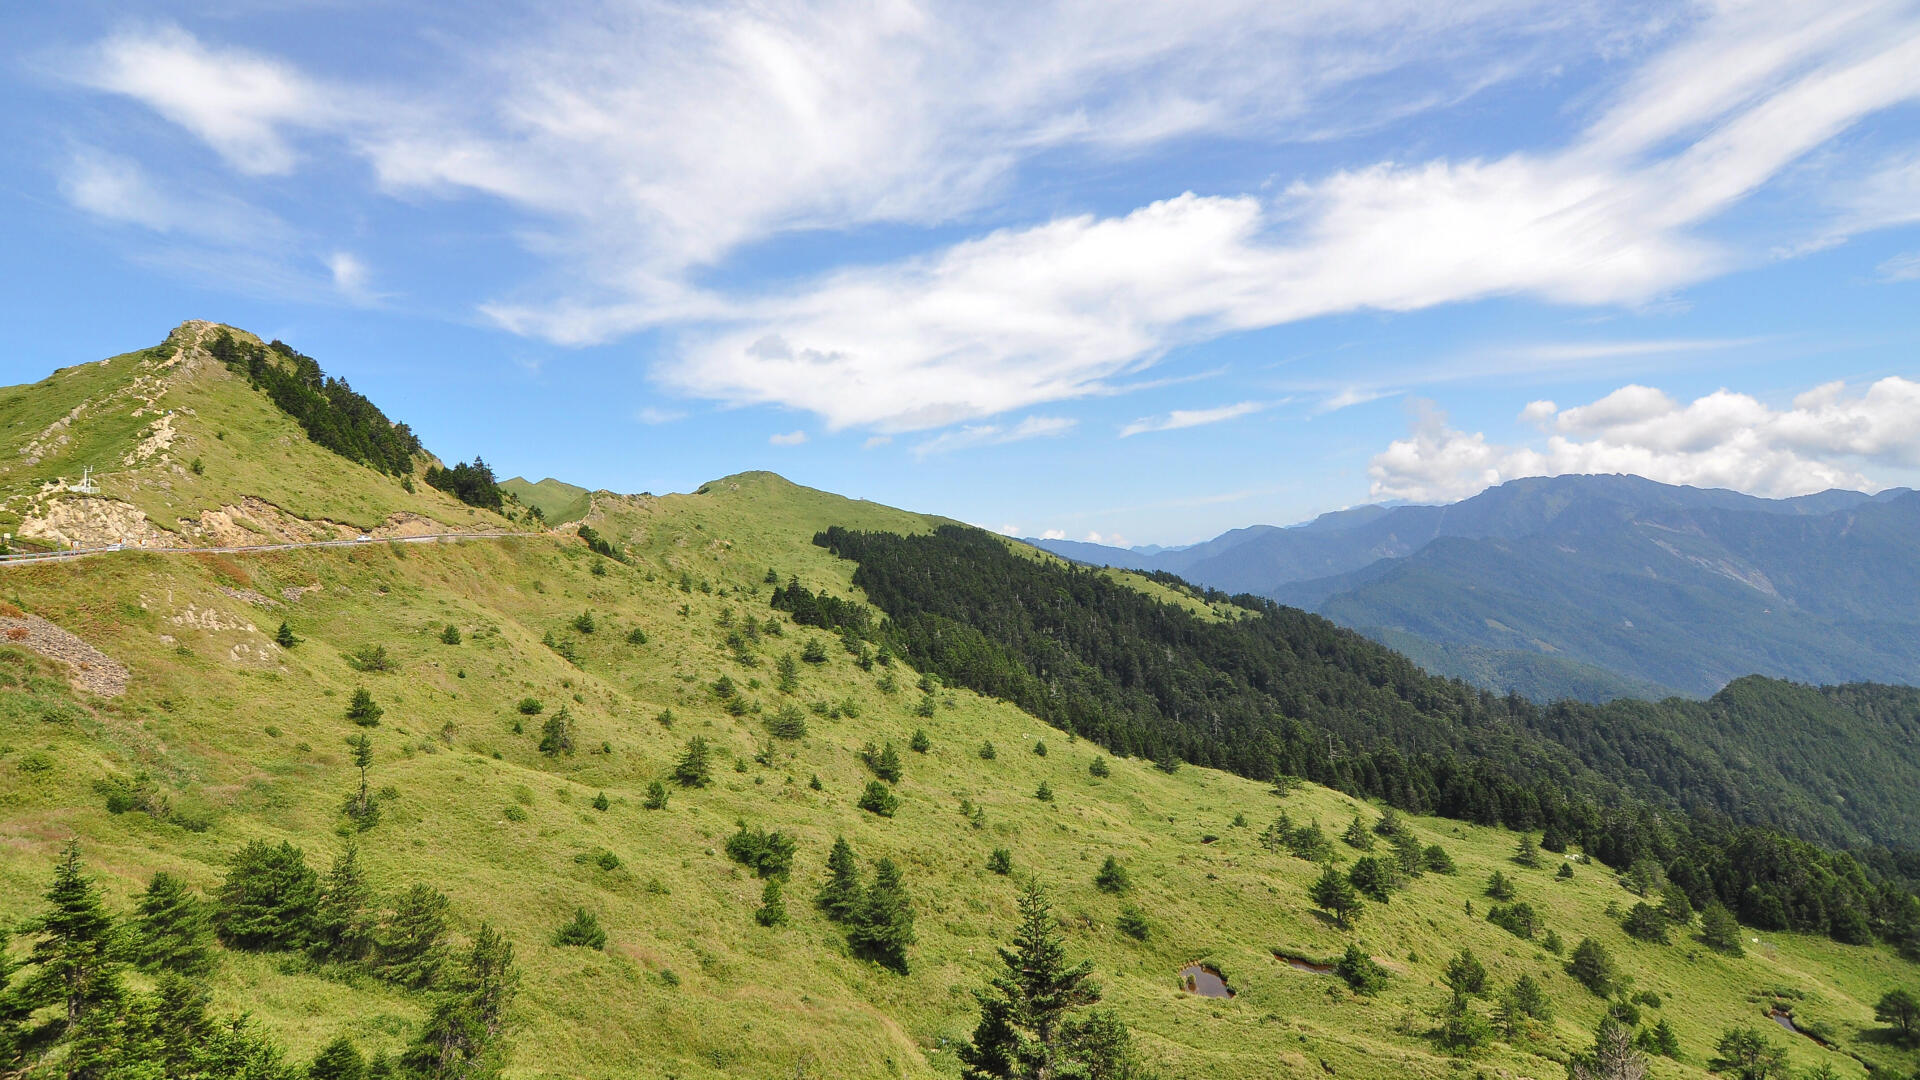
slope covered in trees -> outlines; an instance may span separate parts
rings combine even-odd
[[[1907,892],[1893,882],[1873,883],[1861,863],[1760,826],[1822,840],[1852,823],[1826,814],[1798,781],[1811,778],[1805,770],[1739,770],[1677,733],[1687,716],[1645,720],[1656,705],[1538,707],[1426,675],[1404,658],[1316,616],[1250,597],[1238,598],[1256,617],[1212,623],[1118,585],[1096,572],[1022,557],[989,533],[951,525],[924,537],[826,530],[814,542],[860,564],[853,581],[892,616],[878,637],[913,663],[954,683],[1012,701],[1043,719],[1122,753],[1211,765],[1263,780],[1296,775],[1416,811],[1524,829],[1545,828],[1558,849],[1571,840],[1618,868],[1650,860],[1661,865],[1701,907],[1718,899],[1758,926],[1821,930],[1843,940],[1863,940],[1871,931],[1905,942],[1917,933]],[[1909,847],[1912,821],[1870,817],[1901,843]],[[1891,786],[1880,793],[1879,811],[1913,796]],[[1751,711],[1744,693],[1734,693],[1719,708]],[[1870,743],[1833,748],[1856,759],[1873,752]],[[1742,722],[1709,713],[1729,733]]]
[[[415,457],[423,453],[420,442],[406,425],[393,422],[365,396],[354,391],[344,380],[326,376],[316,361],[276,339],[264,347],[236,337],[222,326],[207,347],[214,357],[264,391],[279,408],[297,420],[313,441],[348,459],[397,476],[412,472]]]

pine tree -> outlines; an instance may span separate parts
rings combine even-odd
[[[837,837],[827,860],[828,879],[816,897],[816,903],[831,920],[842,923],[852,923],[863,906],[865,892],[851,847],[843,836]]]
[[[898,810],[899,799],[887,785],[876,779],[868,782],[857,803],[858,808],[890,819]]]
[[[1734,915],[1724,904],[1714,901],[1701,912],[1701,941],[1712,949],[1733,956],[1743,955],[1744,949],[1741,929]]]
[[[849,942],[855,953],[873,960],[880,965],[901,975],[908,974],[907,949],[915,940],[913,913],[902,875],[892,860],[883,858],[876,863],[874,878],[866,890],[857,918],[849,934]]]
[[[1348,872],[1348,879],[1363,896],[1380,903],[1389,903],[1391,889],[1395,883],[1394,875],[1382,861],[1372,856],[1364,856],[1356,860]]]
[[[1321,876],[1310,886],[1309,898],[1315,906],[1330,913],[1341,928],[1350,928],[1362,909],[1363,903],[1348,877],[1330,863],[1325,866]]]
[[[611,804],[607,795],[602,791],[597,794],[591,805],[596,811],[605,812],[609,809]]]
[[[986,868],[991,872],[1001,876],[1009,876],[1012,872],[1012,857],[1009,849],[1003,847],[993,849],[986,862]]]
[[[1541,862],[1539,852],[1531,833],[1522,833],[1517,844],[1513,860],[1518,865],[1529,868],[1538,868]]]
[[[1364,851],[1372,851],[1375,845],[1374,835],[1366,828],[1357,812],[1342,836],[1343,841],[1354,848]]]
[[[916,728],[910,737],[909,747],[913,752],[924,754],[930,752],[931,742],[927,732],[922,728]]]
[[[1497,869],[1490,877],[1485,890],[1486,895],[1495,900],[1503,902],[1512,900],[1516,894],[1510,879]]]
[[[1912,1042],[1920,1038],[1920,1000],[1903,988],[1896,988],[1887,992],[1880,998],[1875,1007],[1875,1020],[1893,1028],[1903,1042]]]
[[[462,636],[461,632],[456,624],[449,622],[440,634],[440,641],[444,644],[451,646],[459,646],[462,642]]]
[[[19,1000],[32,1010],[54,1005],[58,1012],[52,1023],[67,1031],[83,1021],[93,1010],[109,1006],[122,996],[116,952],[118,934],[111,915],[106,911],[94,883],[82,873],[77,839],[68,841],[45,898],[47,910],[24,925],[22,931],[37,936],[26,960],[34,969],[20,987]]]
[[[607,933],[600,925],[596,916],[582,908],[576,908],[573,918],[556,931],[550,941],[555,947],[583,947],[597,950],[605,948]]]
[[[303,851],[284,841],[276,846],[255,839],[238,851],[215,900],[214,930],[229,947],[251,950],[300,949],[311,940],[316,912],[321,894],[318,877],[305,861]]]
[[[279,626],[274,636],[275,644],[284,649],[290,649],[295,647],[299,642],[288,622],[283,621]]]
[[[450,987],[440,995],[416,1039],[401,1059],[406,1075],[423,1080],[487,1080],[498,1075],[505,1048],[501,1037],[519,982],[511,941],[483,922]],[[367,1080],[375,1080],[370,1067]]]
[[[365,1060],[349,1037],[343,1035],[336,1038],[321,1049],[305,1073],[308,1080],[364,1080],[366,1073]]]
[[[550,757],[573,754],[574,748],[570,712],[563,706],[559,711],[547,718],[543,725],[541,742],[537,745],[540,752]]]
[[[349,838],[328,871],[314,919],[314,936],[311,949],[316,958],[330,961],[352,963],[365,959],[373,950],[375,934],[370,914],[372,891],[358,857],[357,845]]]
[[[1095,778],[1108,778],[1111,774],[1111,769],[1106,757],[1096,755],[1089,764],[1089,774]]]
[[[384,713],[384,709],[375,703],[370,693],[363,686],[355,690],[346,711],[346,718],[358,725],[365,727],[377,726]]]
[[[992,742],[989,740],[983,742],[978,751],[978,756],[983,760],[994,760],[997,756],[997,750]]]
[[[1108,855],[1094,878],[1094,885],[1102,891],[1115,894],[1126,893],[1131,887],[1130,876],[1114,855]]]
[[[211,923],[206,905],[190,891],[181,879],[165,871],[154,873],[145,891],[137,899],[132,938],[132,959],[144,970],[155,973],[170,971],[186,976],[198,977],[208,974],[216,964]]]
[[[1043,888],[1036,882],[1028,882],[1019,900],[1021,921],[1014,934],[1011,948],[998,949],[1005,971],[991,981],[989,990],[978,995],[982,1014],[969,1043],[959,1050],[965,1080],[1028,1080],[1059,1076],[1124,1076],[1125,1052],[1122,1046],[1118,1061],[1088,1061],[1078,1052],[1087,1044],[1072,1038],[1074,1011],[1100,1001],[1100,990],[1091,980],[1092,966],[1087,960],[1068,965],[1065,949]]]
[[[642,805],[645,810],[661,810],[666,808],[669,796],[668,789],[660,780],[654,780],[649,782]]]
[[[684,752],[677,762],[672,777],[681,785],[687,787],[704,787],[711,783],[710,753],[708,743],[703,737],[693,736],[688,741]]]
[[[1653,1027],[1647,1031],[1641,1045],[1649,1053],[1656,1054],[1672,1059],[1678,1059],[1681,1052],[1677,1035],[1668,1019],[1662,1016]]]
[[[761,907],[755,911],[755,919],[761,926],[770,927],[785,925],[789,919],[783,900],[779,878],[769,878],[764,886]]]
[[[1684,889],[1676,883],[1668,883],[1661,892],[1660,913],[1666,921],[1675,926],[1684,927],[1691,922],[1693,911],[1691,902]]]
[[[420,989],[433,984],[447,956],[446,934],[449,899],[430,885],[419,882],[401,894],[377,936],[375,948],[375,965],[384,979],[409,988]]]
[[[1601,1020],[1592,1049],[1576,1056],[1568,1065],[1569,1080],[1642,1080],[1649,1075],[1646,1057],[1636,1046],[1630,1028],[1609,1016]]]
[[[351,760],[359,772],[359,787],[351,815],[358,820],[365,821],[372,816],[374,805],[371,801],[368,780],[368,772],[373,762],[373,746],[369,736],[363,733],[346,740],[352,755]]]
[[[1573,950],[1566,972],[1597,995],[1604,998],[1611,995],[1617,983],[1617,974],[1612,958],[1604,946],[1590,938],[1584,938]]]
[[[212,997],[202,986],[176,973],[166,973],[159,978],[148,1005],[147,1017],[156,1043],[154,1055],[167,1076],[201,1076],[209,1073],[200,1071],[209,1056],[209,1048],[217,1043],[218,1027],[205,1011]]]
[[[1443,981],[1459,995],[1478,996],[1485,992],[1488,974],[1485,967],[1470,949],[1464,948],[1448,963],[1443,975]]]
[[[1727,1030],[1716,1044],[1714,1057],[1709,1063],[1710,1070],[1728,1075],[1733,1080],[1784,1080],[1787,1075],[1787,1056],[1785,1050],[1757,1029],[1748,1025]]]
[[[1660,910],[1643,901],[1634,904],[1623,921],[1623,928],[1629,936],[1652,943],[1666,944],[1668,940],[1668,924]]]

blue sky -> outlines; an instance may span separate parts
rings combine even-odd
[[[1171,544],[1374,500],[1450,501],[1516,475],[1613,470],[1768,494],[1920,483],[1920,6],[1914,4],[1403,2],[1157,4],[669,3],[425,5],[210,0],[204,3],[41,3],[13,8],[0,83],[0,274],[7,327],[0,382],[150,344],[184,318],[214,318],[287,340],[406,420],[444,458],[483,456],[500,471],[622,490],[678,491],[744,468],[1024,534]]]

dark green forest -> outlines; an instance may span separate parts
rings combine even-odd
[[[1557,851],[1574,842],[1609,866],[1680,884],[1696,907],[1723,902],[1751,926],[1824,932],[1849,943],[1881,938],[1920,949],[1920,901],[1910,892],[1912,859],[1900,850],[1846,853],[1871,841],[1907,849],[1915,818],[1900,809],[1916,796],[1891,759],[1867,764],[1875,742],[1799,737],[1806,718],[1792,704],[1801,692],[1828,703],[1828,714],[1913,731],[1913,692],[1870,686],[1760,694],[1744,682],[1708,703],[1536,704],[1427,675],[1409,660],[1322,618],[1249,595],[1230,598],[1251,616],[1213,622],[1112,581],[1101,572],[1023,557],[983,531],[949,525],[922,537],[828,529],[814,542],[860,564],[853,580],[891,619],[879,622],[864,607],[790,585],[773,598],[797,622],[872,640],[946,682],[1007,700],[1066,731],[1172,770],[1189,761],[1268,781],[1301,777],[1407,810],[1543,833],[1542,845]],[[1816,796],[1815,777],[1852,776],[1864,789],[1837,805]],[[1779,744],[1768,768],[1737,752],[1750,740]],[[1788,761],[1804,743],[1824,751],[1812,760]],[[1700,738],[1695,726],[1714,724],[1720,738]]]
[[[254,343],[237,341],[225,327],[218,330],[208,350],[229,369],[244,375],[282,410],[295,419],[314,442],[350,460],[396,476],[411,473],[415,457],[424,452],[419,441],[406,425],[393,422],[367,398],[356,392],[344,380],[327,377],[317,362],[277,340],[265,347]]]

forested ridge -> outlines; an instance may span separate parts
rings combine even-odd
[[[1789,708],[1753,709],[1746,685],[1707,703],[1536,706],[1427,675],[1405,658],[1314,615],[1248,595],[1231,598],[1253,617],[1215,622],[1147,596],[1096,571],[1023,558],[987,532],[950,525],[920,537],[828,529],[814,543],[860,564],[852,580],[891,618],[880,624],[858,606],[789,586],[773,598],[796,619],[880,642],[948,682],[1012,701],[1050,723],[1128,755],[1214,766],[1263,780],[1301,777],[1413,811],[1543,832],[1550,850],[1573,842],[1616,869],[1649,865],[1686,889],[1696,906],[1722,901],[1753,926],[1823,931],[1842,941],[1866,941],[1876,934],[1911,948],[1920,943],[1920,906],[1897,871],[1910,862],[1897,853],[1866,859],[1816,847],[1810,840],[1838,846],[1865,835],[1854,808],[1892,829],[1912,822],[1877,818],[1913,794],[1893,789],[1839,808],[1808,790],[1812,771],[1723,761],[1720,750],[1687,728],[1699,719],[1762,723],[1761,739],[1777,734],[1798,715]],[[1809,692],[1844,709],[1870,700],[1880,722],[1913,723],[1896,689],[1853,687]]]
[[[350,460],[393,475],[411,473],[415,456],[425,453],[419,441],[405,424],[393,423],[372,401],[352,389],[345,380],[326,376],[317,361],[276,340],[263,347],[254,342],[237,339],[223,326],[208,345],[209,352],[229,369],[246,376],[253,385],[263,390],[278,407],[296,420],[314,442]]]

